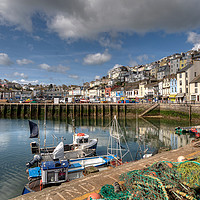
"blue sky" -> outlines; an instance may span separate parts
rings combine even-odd
[[[94,80],[99,77],[107,75],[107,72],[116,65],[124,65],[133,66],[137,64],[146,64],[160,59],[171,54],[185,52],[191,49],[198,49],[200,42],[200,0],[146,0],[97,0],[93,1],[87,0],[12,0],[0,0],[0,78],[21,83],[44,84],[49,84],[51,83],[59,85],[64,84],[68,85],[75,84],[81,85],[85,82]]]

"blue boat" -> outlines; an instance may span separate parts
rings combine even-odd
[[[105,156],[88,157],[68,160],[54,161],[48,161],[42,162],[40,167],[36,167],[28,169],[28,179],[30,180],[28,184],[26,184],[23,190],[22,194],[26,194],[26,193],[39,191],[46,187],[53,185],[58,185],[64,182],[79,178],[83,176],[83,171],[89,167],[96,167],[98,168],[106,166],[113,160],[117,160],[116,156],[110,155],[103,155]]]

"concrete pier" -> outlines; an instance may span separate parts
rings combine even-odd
[[[80,200],[87,199],[90,193],[95,192],[99,192],[102,186],[106,184],[112,184],[116,181],[119,181],[119,175],[125,172],[144,168],[151,165],[155,162],[162,161],[177,161],[178,156],[183,156],[188,159],[200,156],[200,147],[195,147],[191,144],[184,147],[182,147],[176,150],[167,151],[156,155],[149,158],[144,159],[134,162],[127,163],[121,166],[86,176],[82,178],[71,181],[58,186],[47,188],[39,192],[35,192],[31,193],[15,198],[15,200],[34,200],[32,199],[39,200],[71,200],[69,199]]]

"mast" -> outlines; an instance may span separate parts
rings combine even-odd
[[[122,130],[121,129],[117,120],[117,119],[116,115],[115,115],[111,125],[110,131],[109,144],[108,142],[107,152],[108,156],[110,153],[111,155],[115,153],[116,153],[117,158],[119,155],[119,160],[120,158],[122,162],[123,160],[123,158],[129,153],[132,160],[133,160],[130,150],[127,143],[124,135]],[[123,148],[121,145],[121,140],[122,138],[125,143],[126,147],[127,148]]]
[[[46,146],[46,101],[45,99],[45,103],[44,116],[44,149]]]

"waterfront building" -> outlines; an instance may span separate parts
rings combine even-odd
[[[177,77],[174,73],[174,75],[171,75],[170,78],[170,92],[169,99],[171,103],[175,103],[176,102],[177,90]]]
[[[126,97],[130,99],[134,98],[138,98],[139,92],[139,84],[135,84],[133,85],[125,86],[125,89]]]
[[[176,74],[177,72],[180,68],[180,61],[182,56],[180,54],[176,54],[173,56],[174,57],[170,59],[170,74]]]
[[[166,76],[170,74],[170,68],[168,64],[167,65],[161,66],[159,68],[157,74],[157,79],[160,80],[162,79]]]
[[[189,64],[184,68],[180,70],[177,74],[177,93],[178,93],[177,97],[179,102],[190,101],[191,99],[190,93],[190,89],[189,85],[192,80],[200,74],[200,60],[195,60],[194,59],[193,64]]]
[[[158,99],[161,100],[163,93],[163,80],[164,79],[158,81]]]
[[[158,82],[150,82],[152,83],[145,84],[144,89],[145,87],[145,91],[144,98],[145,98],[149,100],[154,100],[152,99],[157,98],[158,94],[158,91],[154,88],[158,88]]]
[[[157,79],[157,74],[159,67],[159,63],[155,62],[151,64],[150,75],[152,77]]]
[[[200,101],[200,75],[199,75],[193,79],[190,83],[189,85],[190,89],[190,99],[192,102],[196,102],[199,103]]]
[[[168,102],[170,93],[170,75],[169,75],[163,78],[163,100],[167,102]]]

